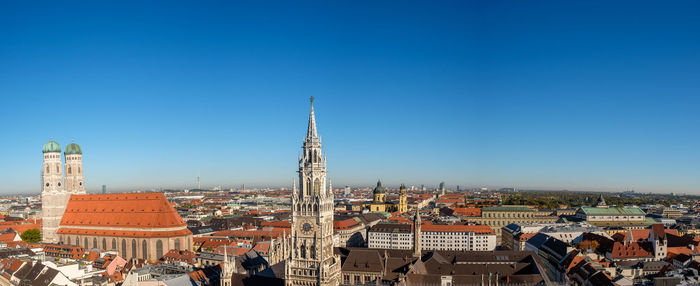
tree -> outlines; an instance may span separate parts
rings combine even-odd
[[[29,229],[23,232],[20,236],[23,241],[30,243],[37,243],[41,241],[41,234],[39,230],[35,228],[31,229]]]

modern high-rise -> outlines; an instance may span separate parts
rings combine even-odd
[[[334,197],[326,180],[326,159],[323,153],[321,142],[317,132],[312,98],[307,134],[303,143],[303,153],[298,162],[299,183],[294,185],[292,196],[292,251],[291,256],[285,266],[285,285],[293,285],[322,286],[339,284],[341,262],[339,256],[334,255],[333,226]]]

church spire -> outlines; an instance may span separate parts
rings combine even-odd
[[[310,105],[311,103],[310,112],[308,126],[307,136],[307,140],[314,139],[318,138],[315,119],[314,111],[313,106],[314,96],[310,97]]]

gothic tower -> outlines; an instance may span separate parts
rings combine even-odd
[[[221,272],[220,285],[223,286],[231,286],[232,282],[233,268],[233,266],[227,255],[227,247],[224,247],[224,260],[222,265],[220,266],[222,267]]]
[[[339,285],[340,279],[340,258],[333,252],[333,221],[334,199],[333,194],[326,182],[326,159],[322,152],[321,141],[317,133],[316,125],[313,107],[313,97],[311,97],[311,109],[309,118],[307,134],[303,142],[303,153],[298,160],[299,185],[294,185],[292,196],[292,235],[291,258],[285,266],[285,285],[291,285],[323,286],[330,285]]]
[[[70,143],[66,148],[64,152],[65,160],[65,189],[68,194],[85,194],[85,186],[82,162],[82,151],[80,146],[74,143]]]
[[[406,188],[404,184],[401,184],[400,189],[399,202],[398,207],[398,211],[399,213],[403,213],[407,212],[407,192]]]
[[[420,258],[422,256],[421,251],[421,239],[422,235],[421,230],[421,221],[420,214],[418,209],[416,209],[414,218],[413,249],[413,253],[414,257],[418,257]]]
[[[43,145],[42,149],[43,155],[42,180],[42,191],[41,195],[42,203],[42,223],[41,230],[43,242],[53,243],[58,242],[57,232],[66,204],[66,196],[63,183],[63,173],[61,161],[61,146],[56,142],[52,140]]]

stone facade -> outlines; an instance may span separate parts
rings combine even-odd
[[[308,125],[308,130],[303,145],[303,155],[298,160],[299,186],[295,183],[292,195],[292,214],[291,257],[285,265],[285,284],[312,286],[338,285],[340,281],[340,272],[341,262],[339,256],[334,254],[334,245],[333,241],[334,225],[333,221],[334,209],[334,196],[326,181],[326,159],[323,154],[320,138],[317,133],[313,104],[313,98],[311,98],[311,108]]]
[[[65,167],[67,171],[64,185],[64,174],[61,159],[61,149],[59,144],[54,141],[49,141],[43,146],[42,189],[41,197],[42,201],[42,223],[41,230],[43,242],[50,243],[55,243],[59,241],[57,234],[59,225],[69,199],[72,194],[85,194],[85,189],[82,161],[82,152],[79,146],[74,143],[68,145],[64,154],[65,158]]]

